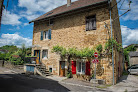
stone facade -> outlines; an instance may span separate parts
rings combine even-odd
[[[107,41],[107,40],[111,34],[110,35],[111,32],[108,33],[107,29],[104,27],[105,23],[103,22],[106,22],[109,26],[110,24],[110,17],[108,7],[107,5],[104,5],[99,7],[92,9],[94,8],[87,10],[89,11],[84,11],[79,13],[73,14],[68,16],[68,15],[57,18],[54,19],[54,24],[49,26],[47,26],[47,19],[46,21],[34,22],[33,38],[33,42],[32,55],[34,55],[34,50],[40,50],[40,61],[44,64],[45,64],[47,68],[52,67],[52,73],[56,75],[59,75],[59,61],[61,61],[61,59],[59,55],[51,52],[53,46],[58,45],[62,46],[66,48],[72,47],[76,47],[79,49],[87,47],[96,49],[95,48],[98,44],[102,44],[104,48],[104,46]],[[99,59],[100,63],[97,64],[97,73],[96,78],[103,79],[106,81],[106,84],[112,84],[112,68],[111,61],[112,63],[111,56],[107,56],[109,57],[103,57]],[[86,31],[86,16],[96,15],[96,30],[94,30]],[[117,19],[117,20],[113,22],[113,35],[115,39],[118,38],[116,39],[120,42],[118,43],[122,43],[120,26],[119,19]],[[115,84],[118,77],[118,71],[119,61],[121,64],[119,65],[122,65],[122,57],[120,53],[115,50],[114,50],[115,78]],[[49,30],[50,28],[52,31],[50,40],[40,40],[41,32],[41,31],[45,31]],[[42,50],[45,50],[43,49],[48,49],[48,59],[42,59]],[[74,75],[72,76],[77,78],[83,79],[82,78],[87,80],[92,76],[89,76],[81,75],[81,78],[79,77],[80,75]],[[117,8],[114,8],[112,12],[113,17],[112,19],[118,15]],[[94,65],[93,65],[91,61],[91,74],[93,74]],[[69,65],[68,64],[66,61],[65,66]],[[66,69],[65,74],[67,74],[67,70]],[[67,61],[66,59],[62,59],[62,60]],[[36,46],[33,45],[38,45]]]

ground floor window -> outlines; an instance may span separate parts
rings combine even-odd
[[[80,74],[85,74],[85,62],[78,61],[77,64],[77,73]]]
[[[52,68],[49,68],[49,72],[52,72]]]
[[[42,57],[43,59],[47,59],[48,57],[48,50],[43,50],[42,53]]]

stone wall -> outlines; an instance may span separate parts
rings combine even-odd
[[[50,26],[47,26],[47,21],[40,22],[36,22],[34,23],[33,40],[33,45],[39,45],[39,47],[36,47],[32,48],[32,56],[34,52],[34,50],[41,50],[41,62],[46,65],[47,69],[49,66],[53,68],[53,74],[59,75],[59,66],[60,56],[55,53],[52,53],[51,50],[54,47],[52,46],[58,45],[63,46],[67,48],[72,47],[76,47],[79,49],[87,47],[96,49],[95,48],[98,44],[102,44],[104,48],[104,46],[106,42],[109,37],[111,32],[108,33],[107,29],[105,29],[104,24],[105,21],[109,26],[110,24],[110,20],[108,8],[107,6],[102,6],[88,11],[75,14],[68,16],[61,17],[54,19],[54,24]],[[110,61],[111,63],[111,57],[100,58],[100,63],[96,66],[100,67],[99,69],[103,69],[102,72],[103,70],[102,74],[97,75],[97,78],[104,79],[105,79],[107,84],[111,84],[112,82],[112,67]],[[94,30],[86,31],[86,16],[96,15],[96,30]],[[47,31],[48,29],[52,29],[51,40],[40,40],[41,31]],[[42,50],[44,49],[48,49],[48,59],[42,59]],[[116,33],[119,38],[120,42],[122,43],[120,35],[121,37],[120,29],[119,32],[114,32],[114,34]],[[116,58],[118,58],[119,57],[115,55],[118,53],[115,53],[114,57],[116,63]],[[114,26],[113,29],[115,30]],[[118,25],[120,25],[121,24],[117,24]],[[99,72],[101,70],[97,71]],[[118,20],[117,22],[119,23]],[[114,24],[115,25],[116,25],[116,23]]]
[[[111,15],[112,13],[112,21],[113,33],[113,37],[117,42],[122,44],[122,38],[120,24],[118,12],[118,10],[117,6],[114,6],[115,5],[116,4],[116,0],[112,0],[111,6],[113,6],[112,11]],[[116,50],[118,49],[114,49],[114,63],[115,67],[114,65],[115,79],[115,84],[120,76],[121,77],[123,70],[123,54],[120,52]]]

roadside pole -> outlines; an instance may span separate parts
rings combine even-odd
[[[94,79],[96,79],[96,63],[95,63]],[[96,60],[96,57],[95,57],[95,60]],[[96,61],[95,61],[96,62]]]

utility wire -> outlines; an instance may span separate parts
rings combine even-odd
[[[119,10],[120,10],[122,6],[125,1],[126,0],[123,0],[123,1],[120,6]]]

